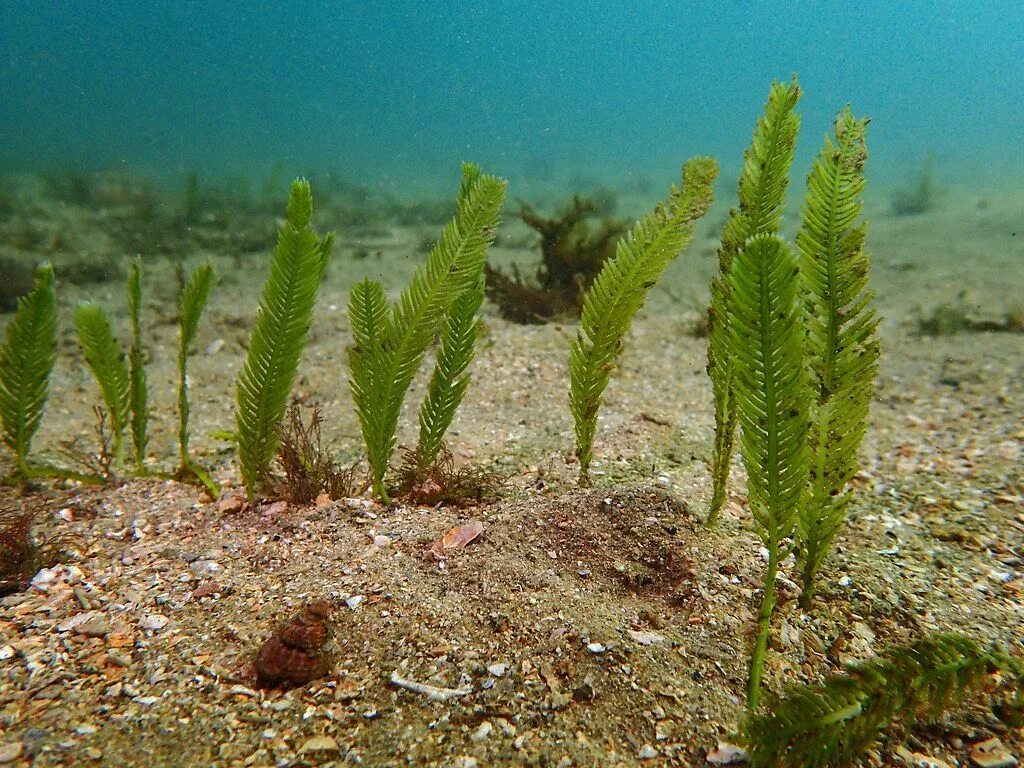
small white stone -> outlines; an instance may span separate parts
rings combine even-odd
[[[638,751],[638,758],[642,760],[651,759],[659,756],[657,751],[651,744],[646,744]]]
[[[212,560],[203,560],[190,563],[190,569],[198,576],[211,576],[223,571],[223,566],[217,562]]]
[[[22,754],[23,746],[21,741],[6,743],[0,747],[0,763],[5,765],[14,762]]]
[[[648,646],[663,642],[667,639],[662,635],[656,632],[650,631],[643,631],[629,630],[628,634],[632,640],[642,645]]]
[[[169,622],[169,618],[161,614],[145,614],[139,623],[140,627],[144,629],[157,632],[165,628]]]
[[[377,535],[373,537],[373,544],[378,547],[383,548],[388,546],[392,543],[392,539],[387,536],[383,535]]]
[[[845,588],[851,586],[853,582],[852,578],[847,575],[843,575],[838,581],[838,585]]]
[[[730,765],[744,763],[749,761],[749,756],[747,752],[739,746],[726,742],[719,742],[716,749],[708,753],[706,760],[713,765]]]
[[[591,652],[597,654],[603,653],[606,649],[606,646],[601,643],[594,642],[587,644],[587,649]]]
[[[487,669],[489,673],[495,677],[502,677],[506,673],[509,668],[509,664],[505,663],[496,663],[488,666]]]
[[[365,595],[356,595],[351,597],[346,600],[346,605],[351,609],[355,608],[362,603],[365,599]]]
[[[4,661],[13,658],[16,652],[13,647],[9,645],[4,645],[6,646],[0,647],[0,661]]]
[[[476,742],[482,742],[489,738],[494,728],[490,721],[485,720],[472,735],[472,740]]]

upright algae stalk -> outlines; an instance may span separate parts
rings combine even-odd
[[[811,455],[810,480],[798,517],[798,555],[803,571],[801,605],[808,608],[813,598],[816,576],[845,517],[851,498],[849,484],[858,471],[858,451],[865,432],[879,353],[876,332],[878,321],[872,305],[873,293],[867,289],[869,265],[864,246],[866,225],[861,219],[867,120],[854,118],[847,107],[835,120],[835,142],[828,138],[808,178],[802,226],[797,238],[803,299],[806,308],[807,344],[813,391],[809,445]]]
[[[3,441],[14,455],[17,473],[25,481],[30,475],[28,457],[32,439],[41,422],[49,391],[49,379],[57,356],[57,322],[53,267],[46,263],[37,270],[34,285],[30,292],[19,300],[15,314],[6,328],[6,338],[0,349],[0,421],[3,427]]]
[[[127,297],[130,321],[131,339],[128,356],[129,384],[130,388],[131,432],[137,472],[142,475],[145,471],[145,456],[148,443],[148,392],[143,355],[143,345],[141,337],[141,296],[142,268],[140,260],[136,259],[131,266],[127,283]]]
[[[804,347],[804,328],[800,313],[796,257],[782,239],[772,234],[760,234],[747,241],[734,255],[730,273],[728,314],[736,409],[741,430],[741,453],[748,476],[748,497],[756,531],[769,553],[749,680],[748,707],[753,712],[758,706],[771,617],[775,603],[775,584],[780,562],[789,554],[800,502],[805,492],[808,477],[807,420],[809,390]]]
[[[349,351],[351,371],[351,389],[369,460],[374,496],[383,501],[390,501],[384,480],[396,442],[397,423],[407,391],[428,347],[459,297],[477,289],[485,264],[487,250],[493,239],[505,193],[506,182],[481,174],[477,166],[465,165],[456,214],[447,225],[425,262],[417,269],[393,306],[389,307],[380,282],[367,279],[354,286],[349,299],[349,315],[355,342]],[[442,418],[428,422],[428,431],[437,437],[435,430],[447,425]],[[432,401],[438,402],[436,390]]]
[[[76,306],[72,318],[80,347],[98,384],[111,421],[114,461],[119,467],[123,460],[123,440],[130,418],[132,401],[131,378],[121,347],[113,335],[107,315],[101,306],[93,302],[86,302]]]
[[[187,370],[188,354],[198,329],[199,322],[216,279],[214,267],[208,262],[196,267],[181,293],[179,311],[178,382],[178,400],[179,422],[178,434],[180,466],[178,475],[195,477],[204,485],[214,499],[217,495],[217,489],[207,472],[192,460],[189,449],[189,426],[190,406]]]
[[[633,317],[642,306],[650,290],[658,281],[666,268],[685,248],[692,238],[696,222],[709,209],[713,196],[713,185],[718,172],[718,165],[712,158],[697,157],[688,161],[684,167],[682,188],[672,186],[668,202],[660,204],[637,223],[617,245],[615,255],[607,260],[585,296],[581,321],[570,355],[570,409],[575,421],[577,458],[580,462],[580,482],[588,483],[598,411]]]
[[[479,332],[479,320],[477,315],[484,297],[484,279],[482,273],[478,280],[456,298],[446,316],[440,344],[427,393],[419,411],[419,436],[415,457],[419,470],[426,470],[437,461],[445,435],[466,392],[469,382],[468,368],[473,359],[475,343]]]
[[[278,445],[277,427],[284,414],[288,398],[306,340],[318,291],[333,245],[333,234],[319,238],[311,226],[313,200],[310,185],[306,180],[295,180],[292,184],[284,223],[279,231],[277,244],[272,257],[246,359],[236,381],[236,437],[242,478],[250,498],[254,497],[267,475]]]
[[[730,275],[732,263],[738,251],[754,236],[767,233],[778,234],[800,122],[795,109],[802,92],[795,79],[789,84],[774,83],[762,116],[758,120],[751,145],[745,155],[743,168],[738,187],[738,208],[733,209],[725,226],[719,251],[719,273],[711,280],[707,370],[712,382],[716,427],[712,461],[713,495],[707,523],[713,526],[727,498],[727,488],[737,417],[732,359],[730,353],[731,335],[729,328],[731,289]]]

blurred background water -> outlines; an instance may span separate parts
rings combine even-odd
[[[1024,10],[1018,0],[825,3],[801,2],[481,2],[216,2],[89,0],[52,3],[5,0],[0,6],[0,160],[3,172],[124,167],[173,179],[198,171],[205,179],[322,173],[409,192],[450,190],[458,162],[470,159],[511,180],[516,191],[596,179],[599,183],[644,185],[653,176],[656,196],[687,155],[715,154],[733,178],[771,81],[798,73],[804,89],[800,176],[839,107],[851,102],[855,114],[871,116],[871,177],[896,184],[934,155],[936,173],[950,183],[1019,187],[1024,175],[1021,106],[1024,102]]]

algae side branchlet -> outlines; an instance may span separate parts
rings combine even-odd
[[[306,340],[318,291],[333,245],[333,234],[320,238],[312,227],[313,200],[310,185],[306,180],[295,180],[292,185],[284,223],[280,230],[261,298],[256,323],[251,336],[247,356],[236,382],[236,436],[242,478],[251,499],[267,476],[278,445],[278,425],[284,415],[287,401]]]
[[[683,169],[683,187],[673,186],[668,200],[649,213],[619,242],[614,256],[607,260],[584,299],[581,323],[570,353],[570,386],[569,401],[576,428],[576,455],[580,462],[580,481],[588,482],[598,411],[632,320],[667,267],[685,248],[692,238],[696,222],[709,209],[713,196],[713,185],[718,172],[717,162],[710,158],[697,157],[687,162]]]
[[[465,165],[456,214],[446,227],[424,263],[419,266],[395,303],[389,306],[380,282],[365,279],[354,287],[349,298],[349,314],[355,343],[349,349],[351,389],[366,447],[374,495],[382,501],[390,500],[384,481],[396,444],[397,421],[407,392],[429,346],[440,329],[445,334],[428,397],[421,415],[421,456],[437,455],[442,437],[465,390],[463,373],[469,361],[475,336],[475,315],[488,246],[492,243],[505,193],[506,182],[482,174],[477,166]]]

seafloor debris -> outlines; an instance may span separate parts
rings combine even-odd
[[[52,567],[59,561],[69,541],[66,537],[46,538],[39,536],[33,536],[32,529],[35,513],[26,511],[0,507],[0,597],[24,589],[32,578],[40,569]]]
[[[255,656],[255,666],[259,682],[264,687],[303,685],[326,674],[332,665],[333,656],[327,647],[331,634],[330,624],[331,604],[325,600],[311,602],[285,623],[281,624],[261,647]]]
[[[432,545],[431,552],[436,558],[441,559],[446,557],[452,552],[463,548],[477,538],[483,531],[483,524],[478,520],[473,520],[466,524],[452,528]]]
[[[627,222],[609,217],[597,201],[574,194],[571,203],[553,218],[543,217],[527,204],[521,205],[518,217],[539,233],[542,260],[533,279],[524,278],[515,265],[510,274],[489,265],[487,269],[487,296],[498,305],[503,316],[513,322],[525,324],[545,323],[566,315],[580,315],[584,295],[605,261],[614,254],[617,241],[626,232]],[[598,225],[592,226],[594,217],[599,217]]]
[[[456,467],[452,452],[443,443],[436,460],[425,466],[421,463],[416,451],[402,448],[403,457],[396,494],[404,500],[417,504],[426,505],[468,506],[497,498],[505,480],[502,475],[484,468],[467,466]]]
[[[446,701],[450,699],[469,695],[473,690],[467,686],[453,689],[440,687],[407,679],[401,676],[396,669],[389,678],[393,685],[421,694],[425,695],[432,700],[439,701]]]

